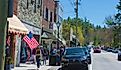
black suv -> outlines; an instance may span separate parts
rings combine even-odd
[[[71,48],[67,48],[66,47],[65,52],[62,58],[62,70],[72,70],[76,69],[77,70],[88,70],[88,67],[87,58],[85,54],[85,50],[84,52],[83,48],[77,47],[69,47]]]

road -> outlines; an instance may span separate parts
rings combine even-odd
[[[112,53],[110,52],[106,52],[104,51],[100,53],[92,53],[92,63],[93,64],[89,65],[89,70],[121,70],[121,61],[117,61],[117,54]],[[24,70],[22,69],[27,70],[36,70],[36,65],[28,65],[27,67],[27,64],[25,68],[25,64],[24,67],[17,67],[13,70]],[[39,70],[58,70],[60,67],[61,66],[41,66]]]
[[[121,61],[117,61],[117,54],[111,53],[112,52],[107,52],[103,51],[102,53],[97,53],[91,54],[94,56],[92,58],[93,62],[91,66],[92,66],[92,70],[121,70]],[[90,70],[91,70],[91,69],[90,68]]]

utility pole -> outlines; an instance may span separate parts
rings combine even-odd
[[[78,0],[76,0],[76,9],[75,7],[76,18],[78,18],[78,3],[79,5]]]
[[[5,51],[6,37],[7,23],[7,10],[8,0],[0,0],[0,70],[4,70],[5,56]]]
[[[78,3],[79,5],[78,0],[76,0],[76,6],[75,11],[76,15],[76,19],[78,19],[78,5]],[[77,32],[77,26],[78,20],[76,22],[76,48],[77,46],[77,35],[78,37]]]

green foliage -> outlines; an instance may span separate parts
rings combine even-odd
[[[82,45],[86,44],[90,42],[94,42],[94,45],[103,45],[107,46],[120,47],[121,45],[121,0],[119,0],[119,4],[118,2],[116,9],[118,10],[118,13],[116,15],[112,16],[110,16],[106,17],[104,23],[109,27],[106,27],[102,28],[102,27],[98,25],[95,28],[93,23],[92,25],[89,20],[86,18],[82,19],[82,18],[75,19],[77,18],[72,18],[68,17],[70,18],[64,20],[63,23],[63,27],[62,32],[63,38],[67,41],[71,40],[70,39],[70,28],[73,28],[73,34],[76,35],[76,23],[77,25],[77,34],[78,32],[77,36],[79,37],[77,37],[81,45]]]
[[[106,24],[109,26],[110,32],[113,32],[109,34],[108,37],[111,37],[110,40],[111,43],[110,44],[111,46],[116,47],[120,47],[121,45],[121,0],[119,0],[119,4],[118,2],[116,9],[118,10],[118,13],[114,16],[110,16],[105,18],[105,24]],[[107,36],[106,35],[106,37],[107,37]],[[109,44],[109,43],[108,42],[108,44]]]
[[[79,19],[73,18],[71,20],[70,16],[69,18],[65,19],[62,24],[62,35],[65,40],[68,41],[70,40],[70,28],[74,29],[73,30],[73,34],[76,35],[76,24],[77,26],[77,37],[79,41],[80,44],[82,45],[88,42],[89,42],[93,41],[94,35],[94,25],[89,22],[89,19],[87,22],[87,19],[83,19],[77,18]]]
[[[111,16],[107,17],[106,16],[104,23],[105,21],[105,25],[106,23],[109,27],[116,24],[113,22],[115,22],[115,18]]]

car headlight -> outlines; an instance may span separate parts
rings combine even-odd
[[[61,63],[62,67],[68,66],[69,60],[70,59],[67,59],[63,57],[62,56],[62,60]]]
[[[87,58],[88,57],[84,56],[80,59],[82,60],[86,60]]]
[[[62,57],[62,63],[66,63],[69,62],[69,59],[65,59],[67,58]]]

